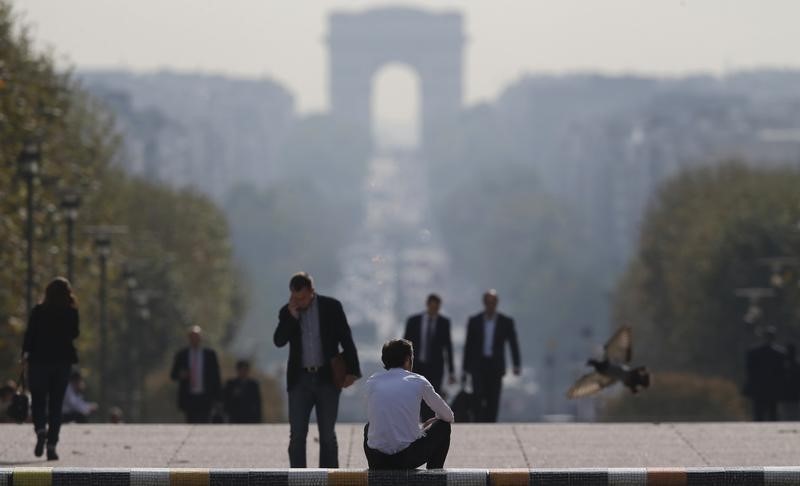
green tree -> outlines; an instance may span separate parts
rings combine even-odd
[[[25,144],[33,143],[41,148],[40,170],[35,182],[34,286],[37,296],[52,277],[65,272],[65,225],[58,208],[65,191],[79,191],[82,201],[76,234],[75,285],[82,317],[81,336],[78,341],[81,366],[88,375],[92,393],[96,393],[99,372],[97,368],[98,332],[98,261],[87,226],[122,225],[128,232],[113,238],[108,265],[108,295],[109,363],[106,373],[111,401],[131,407],[130,383],[141,373],[141,381],[167,373],[172,350],[183,343],[185,328],[192,323],[203,326],[212,345],[221,345],[240,318],[241,305],[226,218],[207,198],[189,191],[179,191],[128,176],[120,168],[120,142],[107,111],[83,92],[69,72],[58,72],[49,56],[35,52],[25,28],[19,26],[9,1],[0,0],[0,377],[14,377],[25,324],[25,213],[26,187],[17,170],[17,157]],[[137,312],[129,284],[135,278],[138,289],[150,290],[149,317]],[[140,403],[147,402],[148,396],[140,397]]]
[[[740,384],[743,378],[744,352],[754,341],[754,327],[742,321],[749,302],[734,295],[737,288],[769,286],[771,270],[762,259],[783,256],[800,256],[800,190],[800,172],[787,169],[754,169],[730,162],[721,166],[688,171],[665,183],[644,218],[638,252],[617,289],[614,306],[615,322],[633,325],[638,349],[643,350],[648,365],[658,370],[683,371],[724,378]],[[759,324],[769,323],[778,327],[781,340],[797,341],[800,336],[799,299],[796,275],[798,269],[794,267],[792,284],[778,290],[775,298],[761,301],[765,316]]]

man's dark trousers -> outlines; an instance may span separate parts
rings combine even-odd
[[[316,411],[320,448],[320,468],[338,468],[338,447],[335,431],[335,424],[337,416],[340,391],[329,379],[323,379],[322,374],[330,374],[330,368],[326,366],[315,372],[302,371],[298,381],[288,392],[289,402],[290,440],[289,446],[290,468],[306,468],[306,442],[308,431],[310,414],[313,407]]]
[[[414,469],[423,464],[427,464],[427,469],[442,469],[449,450],[451,430],[451,424],[442,420],[436,420],[428,429],[425,435],[412,443],[405,449],[392,455],[386,454],[378,450],[370,448],[367,443],[368,437],[369,423],[364,427],[364,441],[363,445],[370,469],[375,470],[410,469]]]
[[[187,396],[184,408],[186,423],[193,424],[197,424],[210,423],[211,410],[212,406],[212,400],[210,396],[204,393],[205,394],[190,394]]]
[[[483,358],[483,364],[479,370],[472,374],[473,382],[474,400],[475,408],[474,412],[477,422],[497,422],[502,385],[503,375],[494,368],[491,358]]]

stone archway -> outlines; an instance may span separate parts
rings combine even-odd
[[[438,125],[453,119],[461,109],[463,93],[463,49],[464,41],[462,14],[455,12],[435,13],[409,8],[380,8],[358,13],[335,13],[331,14],[328,39],[330,71],[329,87],[332,114],[338,119],[351,123],[360,129],[369,130],[372,124],[370,104],[373,74],[386,63],[399,62],[412,67],[420,78],[421,117],[420,128],[421,140],[423,149]]]

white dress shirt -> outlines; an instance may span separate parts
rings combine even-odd
[[[425,377],[401,368],[391,368],[391,369],[373,374],[366,382],[367,415],[369,424],[367,445],[386,454],[394,454],[404,449],[423,435],[420,425],[420,406],[422,399],[435,413],[437,418],[452,423],[454,419],[454,414],[448,405],[435,391],[431,384]]]
[[[483,349],[483,353],[484,357],[491,357],[493,353],[493,348],[495,329],[495,325],[496,317],[494,316],[490,319],[484,317],[484,332]]]
[[[92,411],[92,405],[83,398],[83,397],[73,384],[74,383],[69,383],[66,390],[62,408],[62,413],[67,414],[77,413],[84,416],[88,416]]]

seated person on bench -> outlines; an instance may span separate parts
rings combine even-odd
[[[410,341],[402,339],[385,342],[382,351],[382,360],[386,371],[375,373],[366,381],[367,412],[368,422],[364,430],[364,448],[370,469],[413,469],[427,463],[427,469],[442,469],[450,446],[451,423],[454,419],[453,412],[425,377],[411,371],[413,363],[413,347]],[[422,399],[436,415],[420,426],[419,419]]]

